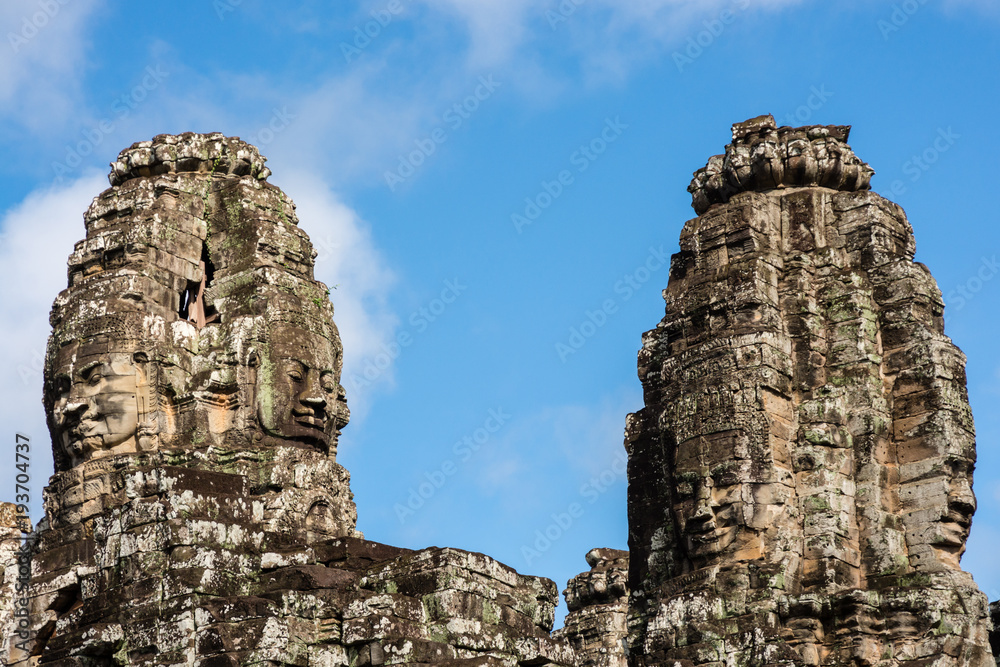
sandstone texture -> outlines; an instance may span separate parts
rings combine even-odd
[[[627,614],[629,593],[628,584],[629,552],[620,550],[597,548],[587,553],[587,561],[592,570],[576,576],[569,582],[564,594],[569,611],[564,627],[553,634],[569,641],[575,651],[578,667],[626,667]]]
[[[997,665],[1000,665],[1000,601],[996,601],[990,604],[990,614],[993,626],[993,630],[990,633],[990,643]]]
[[[32,569],[27,595],[31,641],[15,642],[7,616],[1,616],[6,665],[32,666],[193,665],[575,665],[575,655],[567,642],[550,637],[559,592],[552,581],[520,574],[487,556],[450,549],[407,550],[366,541],[358,531],[348,472],[336,462],[338,435],[350,418],[341,376],[343,352],[327,287],[313,278],[314,251],[286,194],[266,181],[270,173],[255,147],[220,134],[186,134],[134,144],[113,163],[109,189],[96,197],[85,215],[86,235],[69,258],[68,287],[54,302],[43,392],[57,469],[45,492],[46,515],[30,539]],[[11,557],[7,532],[0,534],[1,600],[11,601]]]
[[[266,180],[271,175],[256,147],[220,134],[162,135],[124,150],[112,165],[110,188],[96,197],[85,215],[86,235],[68,259],[68,286],[53,303],[43,396],[57,469],[45,491],[45,516],[31,535],[18,506],[0,504],[0,656],[16,667],[446,665],[568,667],[997,667],[999,605],[990,605],[960,564],[976,503],[972,490],[975,438],[962,354],[944,334],[942,296],[925,266],[914,262],[913,233],[901,208],[868,190],[873,170],[853,154],[846,126],[781,127],[764,115],[733,126],[733,143],[696,173],[689,189],[698,218],[686,222],[671,267],[664,320],[644,337],[638,363],[646,407],[627,418],[629,550],[593,549],[586,555],[590,569],[568,582],[566,627],[551,633],[559,591],[548,579],[522,575],[485,555],[447,548],[403,549],[365,540],[358,527],[349,474],[337,461],[338,436],[351,417],[341,379],[343,352],[327,287],[313,278],[314,251],[289,198]]]
[[[26,624],[28,623],[26,602],[27,588],[30,583],[30,560],[26,550],[22,551],[23,539],[31,533],[32,528],[25,514],[14,503],[0,503],[0,646],[4,647],[23,640],[19,634],[23,631],[27,639]],[[5,651],[0,650],[0,657],[5,656]]]
[[[733,126],[733,143],[696,173],[690,189],[698,217],[685,223],[665,293],[666,317],[644,337],[638,365],[646,407],[628,418],[630,562],[629,644],[631,665],[739,665],[992,666],[987,600],[959,565],[976,503],[971,488],[975,451],[973,421],[966,394],[965,357],[944,334],[942,295],[926,267],[915,261],[912,229],[900,207],[867,190],[872,170],[850,151],[847,127],[778,128],[767,115]]]

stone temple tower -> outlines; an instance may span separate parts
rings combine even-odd
[[[697,217],[685,224],[665,292],[665,319],[644,337],[638,363],[646,407],[628,418],[630,579],[629,660],[631,665],[740,665],[991,666],[987,600],[959,565],[976,505],[971,489],[976,444],[961,353],[944,334],[942,296],[926,267],[914,261],[914,236],[901,208],[868,190],[873,171],[847,145],[849,126],[778,127],[766,115],[734,126],[731,144],[696,174],[690,188]]]
[[[348,472],[336,462],[338,435],[350,418],[340,380],[343,354],[327,289],[312,276],[315,253],[286,194],[266,181],[270,173],[255,147],[220,134],[187,134],[136,143],[113,162],[109,189],[97,196],[85,215],[86,234],[69,259],[69,285],[54,302],[45,371],[44,399],[57,469],[45,494],[46,513],[31,541],[30,585],[21,592],[0,584],[0,638],[4,665],[30,666],[199,665],[357,666],[402,664],[497,665],[575,665],[575,655],[567,642],[550,637],[558,594],[553,581],[521,575],[484,555],[437,547],[413,551],[365,541],[357,529]],[[30,628],[12,631],[10,596],[29,612]],[[4,531],[0,559],[10,560],[9,538]]]

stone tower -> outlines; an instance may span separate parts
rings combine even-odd
[[[665,292],[665,319],[644,337],[638,365],[646,407],[628,418],[630,587],[629,622],[630,665],[674,665],[830,665],[991,667],[987,600],[959,565],[975,507],[971,486],[975,454],[973,422],[967,398],[963,355],[944,334],[942,296],[925,266],[914,262],[913,232],[900,207],[868,190],[872,170],[847,145],[849,126],[778,127],[766,115],[734,126],[731,144],[695,175],[690,188],[697,217],[685,224]]]
[[[358,531],[347,471],[336,462],[338,435],[350,418],[341,381],[342,349],[327,288],[312,276],[315,253],[286,194],[266,181],[270,173],[257,149],[235,138],[187,133],[134,144],[112,165],[111,188],[97,196],[85,215],[86,234],[69,259],[69,286],[54,302],[45,372],[44,399],[57,470],[45,492],[46,515],[30,543],[32,565],[26,603],[31,624],[28,642],[11,637],[8,615],[0,616],[4,664],[60,666],[167,665],[241,665],[350,666],[442,663],[452,665],[574,665],[576,656],[566,642],[549,637],[558,593],[550,580],[524,576],[482,554],[436,548],[412,551],[366,541]],[[11,593],[6,579],[0,591],[5,610]]]

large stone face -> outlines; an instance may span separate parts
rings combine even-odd
[[[521,575],[486,556],[449,549],[406,550],[365,541],[358,531],[348,472],[336,462],[338,435],[350,418],[341,381],[342,349],[326,287],[313,278],[313,247],[298,226],[293,202],[265,179],[270,174],[255,147],[222,135],[185,134],[134,144],[112,165],[111,188],[97,196],[85,215],[86,235],[69,259],[69,285],[53,305],[43,393],[57,470],[45,492],[46,516],[31,539],[30,642],[18,646],[9,634],[10,616],[0,616],[7,665],[373,665],[438,663],[460,665],[573,665],[576,658],[568,643],[550,638],[558,592],[550,580]],[[0,600],[10,600],[10,548],[1,542]]]
[[[733,143],[696,173],[690,189],[698,217],[685,223],[665,294],[666,316],[644,339],[638,362],[646,406],[628,419],[630,559],[630,663],[634,665],[991,665],[986,599],[959,565],[976,503],[971,488],[976,443],[965,385],[964,356],[944,334],[942,297],[926,267],[913,261],[915,239],[902,209],[867,189],[872,170],[852,154],[846,127],[777,128],[769,116],[733,126]]]

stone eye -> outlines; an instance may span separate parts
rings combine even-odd
[[[103,374],[100,365],[95,365],[88,369],[85,369],[82,374],[84,381],[91,386],[95,386],[99,384],[103,378]]]

